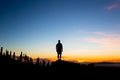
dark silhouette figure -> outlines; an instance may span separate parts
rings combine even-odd
[[[63,46],[61,42],[60,41],[59,39],[58,42],[56,45],[56,49],[58,60],[61,60],[61,56],[63,51]]]

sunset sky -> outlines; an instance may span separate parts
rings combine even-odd
[[[81,62],[88,61],[92,62],[101,61],[120,61],[120,0],[0,0],[0,47],[3,47],[5,52],[6,49],[16,53],[16,55],[19,55],[21,51],[25,54],[34,58],[38,57],[42,58],[46,58],[57,59],[57,54],[55,48],[56,44],[60,39],[63,45],[63,54],[62,56],[64,60],[73,60]]]

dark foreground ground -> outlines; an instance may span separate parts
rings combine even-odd
[[[47,79],[48,80],[48,79],[52,80],[53,79],[58,80],[62,79],[61,80],[67,79],[80,80],[90,79],[99,80],[107,79],[108,80],[110,79],[115,80],[120,80],[120,68],[118,67],[95,67],[94,64],[85,65],[71,62],[58,60],[54,62],[53,61],[51,65],[43,65],[45,66],[41,65],[41,66],[36,64],[32,64],[28,63],[30,64],[25,63],[17,64],[1,64],[0,67],[0,71],[1,79],[3,76],[3,79],[13,79],[11,80],[16,79],[14,80],[21,79],[34,79],[43,80]]]
[[[44,61],[41,62],[39,58],[37,58],[36,62],[33,63],[33,59],[27,56],[23,56],[22,54],[16,59],[15,55],[8,54],[8,51],[6,51],[6,54],[3,54],[1,48],[0,63],[0,80],[22,80],[26,79],[29,80],[30,79],[37,80],[35,79],[40,80],[62,80],[66,79],[80,80],[84,80],[88,79],[93,80],[101,80],[105,79],[110,80],[120,80],[120,67],[95,67],[94,64],[85,65],[77,63],[70,62],[62,60],[55,60],[57,61],[50,63],[52,64],[47,63]]]

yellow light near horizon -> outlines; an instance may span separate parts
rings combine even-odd
[[[85,61],[80,59],[78,60],[76,61],[78,62],[85,62]]]

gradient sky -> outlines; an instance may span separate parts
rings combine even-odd
[[[63,44],[64,49],[63,52],[63,59],[68,59],[80,61],[120,61],[120,0],[0,0],[0,46],[4,48],[4,50],[8,49],[14,52],[14,51],[19,55],[21,51],[25,54],[26,54],[34,58],[38,57],[43,58],[57,58],[56,54],[55,46],[59,39],[60,39]]]

